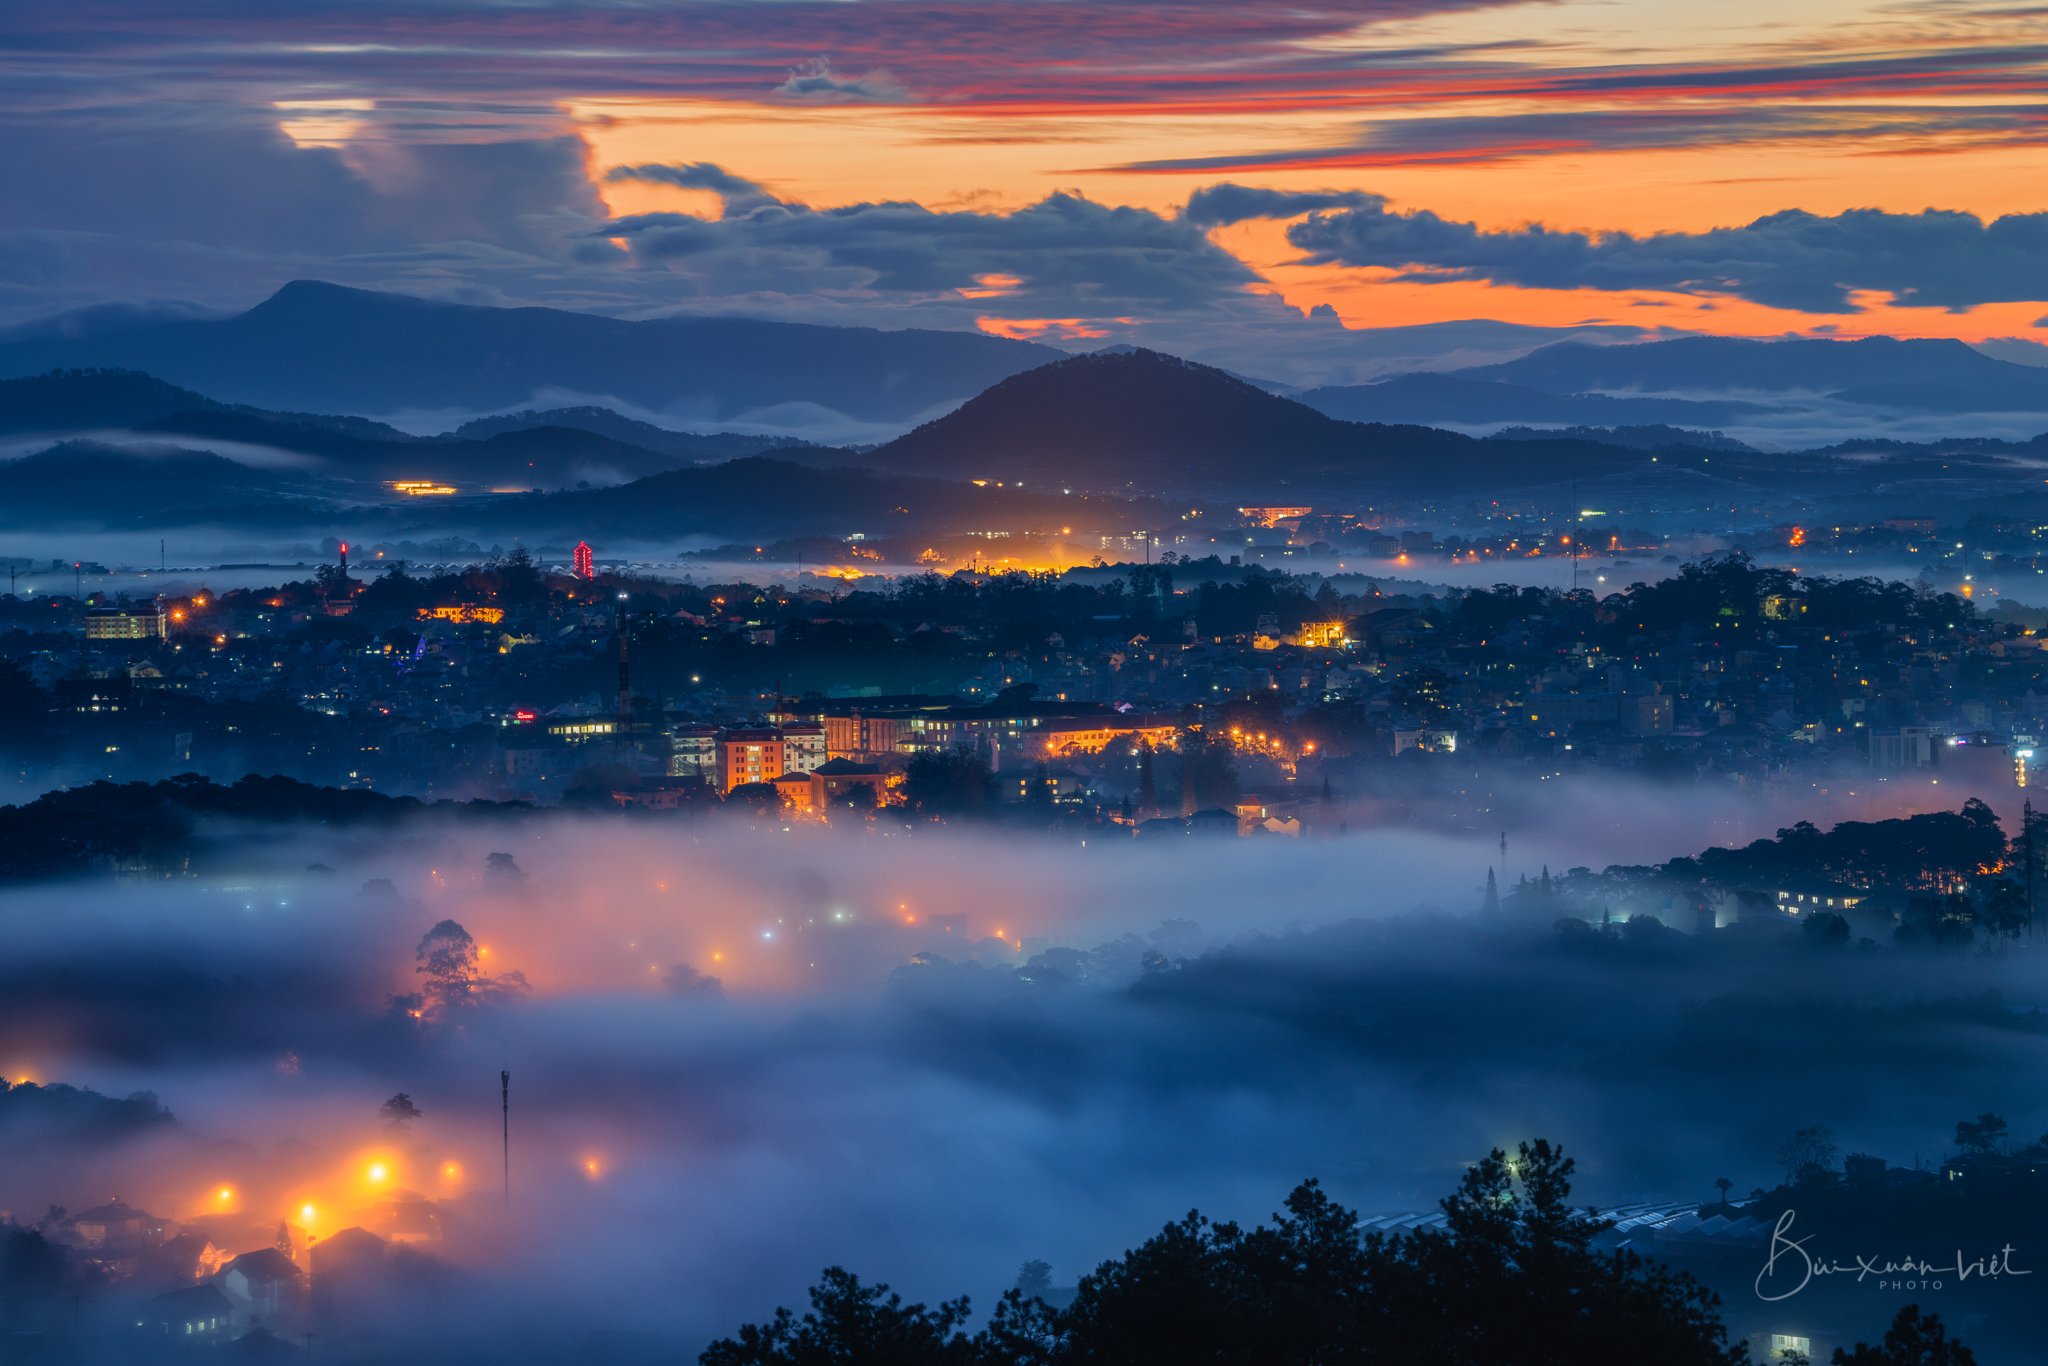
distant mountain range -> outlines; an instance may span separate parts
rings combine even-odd
[[[0,332],[0,380],[80,367],[138,370],[187,397],[138,390],[103,410],[107,425],[126,426],[211,406],[398,417],[441,414],[461,440],[535,427],[575,430],[682,461],[724,460],[781,448],[776,437],[700,435],[687,429],[741,425],[752,431],[882,443],[1008,380],[1068,358],[1055,348],[970,332],[888,331],[733,318],[669,317],[632,321],[554,309],[466,306],[301,280],[237,316],[203,317],[119,310]],[[1445,427],[1481,435],[1503,426],[1576,427],[1664,426],[1718,429],[1756,445],[1811,444],[1837,436],[1885,434],[1891,414],[1913,418],[1916,434],[2026,436],[2048,425],[2048,369],[1995,358],[1956,340],[1841,340],[1689,337],[1647,342],[1560,341],[1504,362],[1296,392],[1277,374],[1246,383],[1346,422]],[[1294,416],[1283,421],[1305,460],[1343,444]],[[1095,353],[1110,361],[1133,347]],[[1157,411],[1139,421],[1175,422]]]
[[[0,436],[92,437],[103,445],[165,441],[207,444],[226,450],[248,447],[318,458],[332,478],[370,482],[406,478],[547,488],[582,481],[615,483],[688,465],[734,459],[773,450],[811,450],[810,444],[785,438],[671,431],[596,407],[533,411],[474,421],[441,436],[416,436],[386,424],[358,417],[268,411],[247,405],[230,405],[137,371],[61,371],[23,379],[0,380]]]
[[[231,402],[267,407],[390,415],[405,412],[490,412],[532,406],[544,394],[577,395],[673,415],[683,422],[722,422],[767,409],[808,408],[871,423],[901,424],[968,397],[1010,374],[1056,359],[1063,353],[1039,345],[973,333],[845,328],[734,318],[671,317],[634,321],[552,309],[474,307],[301,280],[287,285],[262,304],[231,318],[119,318],[79,333],[60,326],[15,330],[0,341],[0,377],[28,376],[62,368],[135,369]]]
[[[1512,361],[1454,372],[1457,379],[1521,386],[1554,394],[1617,393],[1672,395],[1826,396],[1846,402],[1943,412],[1996,411],[2048,413],[2048,369],[1991,358],[1958,340],[1876,338],[1845,340],[1797,339],[1769,340],[1695,337],[1619,346],[1559,343]]]
[[[1322,395],[1390,407],[1377,396],[1452,403],[1468,414],[1534,413],[1486,438],[1414,424],[1348,421],[1217,369],[1138,348],[1064,358],[1003,378],[958,407],[881,446],[857,451],[756,437],[683,433],[593,406],[524,411],[424,437],[363,417],[269,410],[219,399],[136,371],[66,371],[0,382],[0,437],[35,454],[0,462],[0,525],[151,527],[197,522],[272,529],[346,520],[426,531],[466,526],[511,531],[574,529],[590,535],[773,537],[869,529],[914,533],[1081,522],[1094,530],[1126,525],[1154,498],[1194,504],[1492,496],[1587,481],[1661,502],[1820,491],[1868,498],[1992,497],[2036,485],[2041,445],[1972,437],[1942,442],[1855,441],[1803,452],[1761,452],[1735,439],[1660,422],[1552,425],[1581,410],[1617,417],[1662,411],[1665,401],[1554,394],[1517,380],[1418,375]],[[1554,347],[1517,361],[1535,380],[1562,385],[1666,382],[1686,366],[1731,375],[1786,346],[1784,382],[1818,382],[1860,343],[1668,343],[1618,347]],[[1871,346],[1874,373],[1923,373],[1930,384],[2017,368],[1943,344]],[[385,481],[431,479],[498,496],[392,501]],[[1669,399],[1696,417],[1708,404]]]
[[[1649,425],[1717,427],[1758,417],[1772,410],[1767,405],[1751,402],[1665,398],[1625,398],[1578,392],[1559,393],[1525,385],[1465,377],[1460,374],[1413,373],[1366,385],[1322,387],[1297,395],[1304,403],[1332,417],[1361,422],[1412,423],[1477,427],[1503,423],[1541,423],[1568,426]]]

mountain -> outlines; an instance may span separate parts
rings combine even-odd
[[[280,509],[298,502],[307,491],[296,479],[268,471],[253,469],[209,452],[173,448],[139,451],[74,440],[14,459],[0,460],[0,525],[17,528],[84,527],[100,528],[176,522],[233,506],[258,505]]]
[[[365,418],[270,411],[246,405],[229,405],[136,371],[62,371],[24,379],[0,381],[0,434],[90,437],[107,447],[165,438],[180,444],[204,444],[233,457],[241,447],[306,455],[331,477],[366,482],[412,479],[517,487],[552,487],[583,481],[617,483],[686,465],[730,459],[774,448],[818,453],[825,449],[777,438],[674,433],[600,409],[573,409],[481,420],[439,437],[422,437]]]
[[[528,406],[545,391],[612,398],[630,406],[712,422],[786,404],[821,409],[866,423],[905,423],[1063,354],[1040,345],[970,333],[846,328],[734,318],[671,317],[634,321],[546,308],[499,308],[456,304],[300,280],[245,313],[223,318],[164,318],[145,314],[78,334],[74,329],[19,330],[0,340],[0,377],[33,375],[54,369],[104,367],[140,370],[227,401],[276,408],[391,414],[406,411],[492,411]]]
[[[146,374],[129,371],[88,370],[58,371],[27,378],[0,379],[0,434],[69,433],[138,426],[191,410],[221,407],[215,401]]]
[[[1845,401],[1937,411],[2025,411],[2048,407],[2048,371],[1989,357],[1963,343],[1945,339],[1868,338],[1841,340],[1692,337],[1626,345],[1557,344],[1508,362],[1450,372],[1456,379],[1518,385],[1557,394],[1616,391],[1652,394],[1764,394],[1837,397]]]
[[[1365,385],[1321,387],[1297,395],[1300,401],[1328,415],[1349,421],[1481,426],[1502,423],[1548,423],[1573,426],[1662,425],[1724,425],[1768,412],[1766,406],[1751,403],[1660,398],[1617,398],[1599,394],[1555,393],[1529,386],[1436,373],[1412,373]]]
[[[1552,451],[1542,443],[1489,443],[1432,428],[1344,422],[1214,369],[1148,350],[1074,357],[1009,378],[950,413],[864,455],[863,461],[883,468],[1007,480],[1047,481],[1098,489],[1137,485],[1149,491],[1235,491],[1272,498],[1283,487],[1448,489],[1535,482],[1614,469],[1641,459],[1623,448],[1590,442]]]
[[[466,422],[447,435],[472,440],[541,427],[587,431],[648,451],[700,463],[735,459],[774,450],[809,447],[813,444],[793,438],[729,433],[702,434],[677,431],[627,417],[604,407],[583,406],[490,416]]]

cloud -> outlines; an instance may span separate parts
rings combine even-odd
[[[848,103],[901,104],[913,102],[914,96],[885,70],[870,71],[858,77],[842,77],[834,72],[828,59],[821,57],[804,63],[795,69],[772,92],[787,99],[823,104]]]
[[[707,191],[720,197],[728,216],[746,213],[755,208],[782,204],[780,200],[759,185],[712,163],[656,163],[615,166],[603,177],[608,183],[633,182],[670,185],[681,188]]]
[[[1190,196],[1180,215],[1185,221],[1204,227],[1218,227],[1255,219],[1293,219],[1310,212],[1344,208],[1371,208],[1385,205],[1384,197],[1363,191],[1285,191],[1226,183],[1198,189]]]
[[[1326,169],[1488,164],[1558,155],[1787,143],[1891,140],[1894,146],[1928,147],[1962,139],[1975,146],[2035,143],[2045,138],[2038,105],[1912,106],[1843,105],[1820,100],[1799,104],[1681,103],[1661,108],[1652,97],[1662,87],[1653,81],[1645,90],[1627,92],[1631,107],[1591,109],[1556,108],[1508,115],[1450,115],[1373,120],[1361,125],[1355,138],[1341,144],[1256,152],[1155,159],[1123,165],[1120,170],[1181,173],[1319,168]]]
[[[1811,313],[1857,312],[1857,292],[1882,292],[1903,306],[1966,309],[1980,304],[2048,299],[2048,214],[2013,214],[1987,222],[1969,213],[1931,209],[1909,215],[1862,208],[1827,217],[1790,209],[1742,225],[1695,233],[1593,235],[1532,225],[1496,232],[1420,210],[1396,213],[1376,203],[1310,214],[1288,229],[1288,238],[1312,263],[1395,270],[1402,279],[1427,282],[1474,281],[1542,289],[1639,290],[1736,297],[1769,306]]]
[[[941,211],[906,202],[870,202],[823,210],[775,200],[718,167],[628,168],[631,177],[715,189],[726,197],[726,214],[715,221],[669,212],[615,218],[594,231],[625,240],[641,262],[687,275],[704,291],[830,292],[842,296],[972,302],[976,312],[1012,317],[1107,318],[1136,312],[1199,309],[1241,292],[1259,279],[1247,265],[1210,241],[1197,224],[1141,209],[1106,206],[1075,194],[1057,193],[1015,212]],[[987,287],[990,279],[1004,281],[1000,292]]]

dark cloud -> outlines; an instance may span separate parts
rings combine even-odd
[[[802,64],[774,89],[775,95],[804,102],[829,104],[848,103],[901,104],[913,101],[913,95],[886,71],[874,70],[852,78],[835,73],[829,60],[821,57]]]
[[[1203,227],[1222,226],[1254,219],[1292,219],[1313,211],[1384,206],[1384,197],[1367,192],[1347,191],[1285,191],[1226,183],[1198,189],[1189,198],[1182,212],[1182,219]]]
[[[725,216],[714,220],[664,212],[627,216],[596,229],[603,235],[626,238],[638,259],[692,276],[706,290],[832,291],[864,295],[952,296],[982,312],[1014,317],[1111,318],[1138,312],[1200,309],[1241,291],[1259,278],[1243,262],[1209,241],[1197,224],[1140,209],[1111,207],[1065,192],[1013,212],[936,211],[914,203],[877,201],[824,210],[778,201],[717,167],[676,168],[628,168],[627,177],[714,189],[725,197]]]
[[[1558,155],[1797,142],[1833,142],[1887,138],[1922,144],[1967,137],[1977,144],[2039,142],[2046,136],[2039,106],[1861,106],[1818,101],[1796,104],[1680,104],[1662,107],[1645,99],[1638,107],[1611,109],[1555,109],[1512,115],[1462,115],[1376,120],[1362,125],[1356,138],[1341,145],[1277,149],[1269,152],[1160,159],[1131,164],[1120,169],[1159,172],[1189,172],[1297,168],[1352,168],[1482,164]]]
[[[604,177],[607,182],[634,182],[671,185],[680,188],[706,191],[718,195],[728,215],[770,205],[779,205],[782,201],[757,184],[712,163],[654,163],[617,166],[608,171]]]
[[[1496,232],[1420,210],[1402,213],[1373,204],[1312,214],[1288,229],[1289,240],[1315,263],[1398,270],[1402,278],[1427,282],[1476,280],[1534,288],[1662,291],[1732,296],[1775,307],[1815,313],[1855,312],[1854,291],[1882,292],[1906,306],[1964,309],[1980,304],[2048,299],[2048,214],[2011,215],[1988,222],[1968,213],[1929,209],[1913,215],[1854,209],[1831,217],[1789,209],[1740,226],[1693,233],[1591,235],[1533,225]]]

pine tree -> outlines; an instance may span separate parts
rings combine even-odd
[[[1489,866],[1486,877],[1482,914],[1489,918],[1497,917],[1500,911],[1500,903],[1494,870]]]

